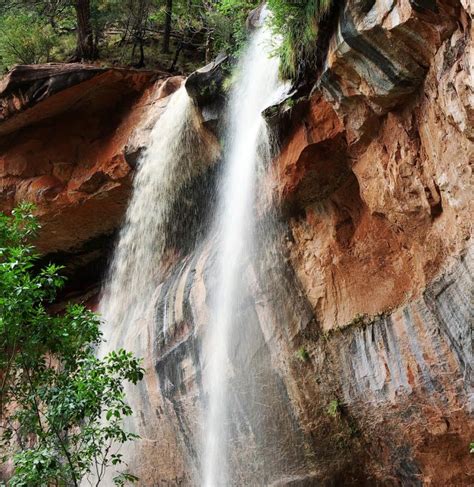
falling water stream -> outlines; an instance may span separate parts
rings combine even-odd
[[[281,99],[287,88],[278,78],[279,64],[277,58],[270,55],[273,48],[271,30],[264,25],[253,33],[238,67],[237,77],[230,99],[228,127],[226,133],[223,182],[220,189],[220,199],[216,222],[216,231],[219,237],[216,269],[218,286],[213,301],[212,316],[207,330],[203,353],[204,359],[203,383],[208,395],[208,403],[205,411],[204,446],[202,469],[203,486],[208,487],[230,485],[232,481],[228,472],[229,408],[228,380],[230,375],[229,353],[232,346],[231,339],[239,297],[244,292],[241,274],[252,250],[252,238],[254,226],[254,217],[252,209],[255,197],[255,184],[258,165],[269,151],[270,141],[265,121],[262,115],[263,110]]]
[[[105,340],[99,351],[100,356],[122,347],[145,359],[153,348],[154,336],[152,324],[153,294],[162,277],[162,261],[166,247],[173,246],[171,229],[176,225],[176,202],[180,196],[180,191],[218,155],[216,140],[208,131],[204,130],[200,114],[183,86],[172,95],[162,99],[159,91],[155,95],[158,100],[150,110],[150,119],[157,119],[150,133],[150,143],[139,160],[131,197],[104,287],[99,309],[104,320],[103,333]],[[125,384],[127,399],[135,414],[126,421],[127,429],[145,438],[150,434],[146,427],[141,426],[140,414],[145,406],[141,395],[137,388]],[[122,447],[121,452],[127,461],[135,456],[134,447],[128,443]],[[106,480],[107,485],[112,485],[113,472],[109,469]],[[153,373],[153,365],[144,364],[148,375]]]
[[[229,405],[228,382],[231,371],[229,352],[234,345],[231,338],[240,296],[245,285],[240,277],[253,248],[254,224],[253,206],[255,199],[257,169],[270,152],[269,134],[262,113],[265,109],[281,99],[288,88],[278,78],[278,60],[270,54],[274,47],[270,30],[264,25],[254,31],[237,68],[237,74],[230,97],[224,141],[223,173],[219,194],[219,201],[214,224],[209,233],[217,236],[216,259],[212,272],[218,284],[209,299],[211,311],[201,350],[202,380],[205,394],[202,436],[200,483],[207,487],[225,486],[234,483],[229,471]],[[132,195],[115,251],[99,308],[105,320],[104,335],[107,341],[102,353],[123,346],[140,356],[145,356],[153,336],[147,328],[154,320],[147,315],[153,307],[153,293],[162,278],[160,264],[168,247],[174,243],[167,240],[173,223],[173,210],[180,188],[210,162],[217,157],[215,140],[204,127],[198,110],[182,86],[171,98],[159,117],[151,133],[149,146],[141,158],[134,181]],[[133,410],[140,410],[139,396],[130,392],[129,398]],[[132,422],[131,429],[141,433]]]
[[[183,86],[173,94],[165,107],[158,105],[153,109],[162,111],[150,134],[150,143],[140,160],[134,181],[132,195],[118,240],[100,306],[101,313],[105,320],[105,335],[108,349],[125,344],[133,349],[133,345],[126,341],[127,331],[136,336],[137,322],[142,319],[148,308],[159,278],[160,261],[167,244],[167,231],[174,217],[172,207],[181,186],[201,170],[200,162],[215,158],[215,145],[207,132],[203,131],[198,112]],[[141,351],[134,349],[137,354]]]

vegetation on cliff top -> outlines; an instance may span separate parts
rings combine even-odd
[[[298,1],[268,0],[269,7],[273,13],[273,26],[275,33],[282,36],[281,46],[277,48],[277,52],[280,57],[282,74],[285,78],[294,79],[301,75],[308,69],[312,71],[316,69],[320,56],[318,44],[322,21],[327,18],[336,2],[332,0],[302,0]]]
[[[186,73],[211,60],[220,51],[237,52],[247,36],[245,21],[250,11],[260,4],[258,0],[0,0],[0,71],[5,71],[15,64],[26,64],[48,62],[82,61],[95,62],[100,64],[155,68]],[[275,33],[282,36],[282,45],[275,50],[282,60],[282,75],[295,79],[307,68],[313,68],[318,58],[318,39],[321,21],[327,16],[335,2],[331,0],[268,0],[268,4],[273,13],[273,26]]]
[[[13,474],[7,485],[19,487],[50,485],[79,485],[82,478],[92,474],[96,485],[102,480],[107,466],[121,467],[122,457],[116,450],[116,446],[137,437],[122,428],[122,419],[132,413],[124,394],[124,382],[136,383],[144,376],[140,361],[124,350],[113,352],[100,359],[93,353],[102,340],[99,317],[81,305],[70,305],[60,314],[49,314],[47,307],[65,281],[59,274],[60,268],[54,265],[37,269],[38,255],[30,244],[39,227],[32,213],[32,205],[25,204],[14,210],[11,216],[0,214],[0,445],[2,463],[13,466]],[[117,472],[115,483],[119,486],[136,478],[127,472]]]

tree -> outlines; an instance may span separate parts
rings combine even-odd
[[[76,58],[83,60],[92,60],[96,58],[98,53],[97,52],[96,44],[94,41],[94,37],[91,20],[91,9],[90,0],[74,0],[74,7],[76,12],[77,22],[77,37]]]
[[[151,5],[151,0],[129,0],[128,5],[127,27],[129,27],[132,44],[131,62],[134,66],[139,68],[145,65],[144,45],[147,29]],[[139,59],[137,63],[135,63],[135,53],[137,46],[139,49]]]
[[[59,274],[60,268],[53,264],[41,269],[36,268],[38,256],[30,242],[39,228],[31,205],[23,204],[13,211],[11,216],[0,214],[0,422],[2,461],[13,462],[13,473],[8,485],[12,487],[47,486],[77,486],[84,477],[93,474],[95,485],[99,485],[108,466],[121,466],[123,460],[116,447],[138,436],[123,430],[122,419],[132,413],[124,394],[124,381],[135,384],[144,377],[140,361],[124,350],[113,351],[100,360],[94,352],[102,340],[99,317],[81,305],[69,305],[63,313],[53,315],[47,311],[47,305],[53,301],[64,280]],[[137,479],[128,472],[117,472],[115,483],[120,485]]]
[[[163,53],[170,53],[170,48],[171,26],[172,18],[173,0],[166,0],[165,19],[164,27],[163,44],[163,50],[162,48]]]

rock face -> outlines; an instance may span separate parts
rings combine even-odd
[[[327,58],[326,66],[318,83],[344,119],[349,139],[359,138],[375,120],[377,115],[384,114],[406,100],[406,96],[412,94],[423,81],[432,59],[444,40],[451,35],[456,26],[459,9],[459,2],[455,0],[400,1],[383,1],[362,0],[348,2],[342,12],[337,31],[332,40]]]
[[[130,177],[141,147],[147,140],[147,132],[154,122],[146,117],[151,103],[166,106],[166,97],[181,85],[181,77],[169,78],[163,73],[99,68],[74,64],[68,65],[17,66],[0,84],[0,184],[1,190],[0,205],[1,211],[8,211],[22,199],[35,203],[43,229],[37,243],[40,250],[48,254],[60,252],[57,259],[70,263],[73,255],[77,256],[74,266],[85,276],[89,267],[95,279],[99,276],[94,272],[106,258],[107,241],[119,225],[126,207],[130,190]]]
[[[294,108],[303,124],[296,123],[278,161],[278,195],[294,209],[289,220],[293,235],[288,245],[294,267],[323,328],[327,330],[348,322],[358,313],[372,314],[397,307],[411,297],[418,295],[449,261],[451,256],[459,254],[470,237],[471,205],[471,164],[473,156],[473,140],[468,128],[473,126],[471,61],[473,49],[469,22],[454,29],[455,19],[466,19],[466,12],[453,7],[449,2],[438,2],[437,12],[418,10],[408,2],[377,2],[364,15],[358,2],[349,2],[329,52],[325,71],[313,91],[313,98]],[[374,97],[366,85],[386,86],[384,72],[375,70],[374,59],[347,47],[340,37],[349,14],[359,19],[358,25],[364,26],[368,23],[379,33],[378,42],[371,47],[388,55],[397,45],[393,40],[399,30],[377,21],[386,7],[392,18],[404,19],[404,35],[440,31],[446,38],[436,37],[428,43],[433,49],[431,56],[425,51],[426,78],[421,85],[411,84],[410,92],[394,96],[395,84]],[[352,85],[350,97],[341,85],[350,81],[352,71],[358,69],[358,85]],[[338,102],[334,100],[334,86],[328,88],[327,80],[336,78],[340,76]],[[398,64],[391,58],[394,66],[406,62],[405,48],[389,54],[401,56]],[[377,112],[367,107],[373,105],[375,98],[378,104]],[[366,28],[360,35],[368,43]],[[381,34],[392,40],[383,43]],[[423,50],[424,43],[411,51]],[[396,104],[384,106],[387,99]],[[429,20],[430,30],[424,25]]]
[[[473,373],[472,338],[472,164],[474,156],[474,103],[472,6],[468,1],[348,0],[341,11],[338,27],[331,40],[326,63],[309,96],[295,101],[270,120],[281,138],[281,152],[262,179],[257,208],[262,230],[255,256],[243,275],[249,290],[240,313],[242,344],[231,357],[235,458],[231,460],[242,485],[259,485],[249,467],[257,454],[265,465],[267,485],[473,485],[474,477],[468,444],[474,439],[472,412]],[[116,230],[126,206],[134,166],[152,123],[146,108],[153,102],[162,105],[183,80],[153,73],[71,66],[20,69],[2,83],[0,136],[1,204],[4,211],[23,198],[36,202],[43,225],[39,248],[93,279],[86,269],[108,253],[111,234]],[[200,416],[205,400],[201,380],[200,341],[209,318],[208,297],[217,285],[210,270],[214,257],[214,235],[202,241],[170,247],[165,278],[159,282],[147,317],[122,336],[123,343],[140,343],[148,373],[132,403],[137,413],[136,426],[142,438],[130,453],[130,466],[144,485],[194,485],[199,457]],[[209,168],[210,175],[201,175],[181,194],[182,225],[211,211],[215,169]],[[237,401],[236,389],[251,401],[255,390],[270,414],[255,417],[251,404]],[[200,107],[215,122],[214,98],[200,98]],[[215,74],[213,67],[191,79],[197,82]]]
[[[262,393],[273,420],[253,416],[252,406],[239,403],[232,415],[236,422],[232,441],[238,452],[233,469],[241,474],[241,485],[257,485],[246,460],[256,449],[271,473],[264,481],[269,485],[467,485],[474,481],[467,448],[472,436],[472,353],[471,330],[472,299],[471,200],[472,125],[472,49],[471,20],[457,2],[352,2],[348,2],[329,50],[326,65],[309,98],[297,101],[282,117],[271,118],[272,125],[284,122],[282,149],[265,184],[260,209],[263,228],[262,250],[246,273],[249,289],[240,321],[246,339],[231,361],[234,397],[245,397],[245,387]],[[157,374],[150,375],[137,405],[152,404],[158,415],[146,414],[139,421],[139,432],[149,438],[150,425],[167,447],[182,452],[172,483],[192,484],[198,464],[199,426],[195,423],[202,407],[199,343],[208,319],[207,298],[216,284],[209,272],[213,259],[212,240],[180,261],[158,288],[153,314],[155,329],[146,324],[140,334],[143,348],[156,347],[149,359]],[[166,480],[167,458],[147,463],[141,472],[148,484]],[[275,226],[267,204],[274,197],[281,203],[280,226]],[[137,451],[136,465],[156,447],[145,441]],[[242,377],[253,377],[252,370],[260,370],[260,378],[244,386]],[[244,423],[251,433],[240,435]]]
[[[293,485],[289,479],[298,480],[297,485],[468,485],[472,482],[467,448],[472,432],[469,402],[472,380],[472,346],[469,322],[472,312],[472,278],[473,252],[463,255],[440,277],[427,287],[421,296],[392,312],[372,317],[359,317],[346,327],[325,334],[318,325],[316,316],[289,264],[277,270],[261,255],[245,275],[250,291],[242,300],[248,304],[239,314],[240,334],[246,339],[231,359],[232,373],[231,390],[235,428],[231,443],[239,445],[233,467],[241,477],[241,485],[259,485],[248,468],[257,452],[269,473],[264,485]],[[132,461],[145,485],[170,482],[177,485],[193,485],[198,466],[198,445],[201,432],[196,422],[204,400],[201,389],[199,342],[208,319],[207,294],[217,285],[209,271],[213,259],[211,242],[172,269],[167,279],[158,287],[152,315],[155,325],[152,329],[144,322],[123,338],[124,343],[139,339],[142,348],[152,350],[146,362],[156,372],[148,374],[134,405],[143,412],[137,420],[138,430],[144,440],[135,446]],[[250,392],[258,390],[270,416],[254,416]],[[179,453],[179,462],[164,455],[158,458],[152,453],[161,448]],[[249,392],[249,403],[237,402],[239,397],[245,397],[245,387]],[[250,432],[239,432],[240,424],[245,424]],[[269,239],[264,246],[266,252],[271,244]],[[285,323],[284,327],[275,328],[275,323]]]

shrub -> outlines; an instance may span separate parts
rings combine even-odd
[[[327,414],[332,417],[337,417],[340,413],[341,409],[341,405],[338,399],[334,399],[330,401],[330,402],[327,409]]]
[[[268,0],[269,7],[273,14],[272,24],[275,34],[282,37],[281,45],[277,49],[277,54],[280,58],[281,64],[281,73],[284,78],[294,79],[298,77],[305,68],[316,68],[317,58],[317,42],[320,30],[320,23],[329,12],[335,0],[297,0],[293,1],[283,0]]]
[[[296,353],[297,358],[303,362],[307,362],[310,358],[309,354],[305,348],[304,347],[300,347]]]
[[[38,255],[30,242],[39,228],[30,205],[22,205],[9,216],[0,213],[0,412],[0,449],[3,461],[13,461],[14,473],[8,484],[12,487],[21,487],[47,485],[77,485],[94,469],[95,475],[94,484],[98,485],[109,465],[121,465],[122,458],[115,448],[137,436],[122,429],[122,419],[132,413],[124,394],[124,381],[135,384],[144,376],[140,361],[124,350],[113,351],[100,360],[93,353],[102,340],[99,317],[81,305],[69,305],[62,314],[51,315],[46,306],[53,301],[64,280],[59,274],[60,268],[53,264],[41,269],[37,268]],[[131,481],[135,478],[128,473],[117,472],[116,483],[123,486],[124,480]]]
[[[33,12],[29,13],[22,10],[21,11],[11,12],[7,15],[0,17],[0,64],[4,69],[9,68],[15,64],[31,64],[49,61],[52,48],[57,44],[57,38],[51,26],[42,21],[37,14]]]

